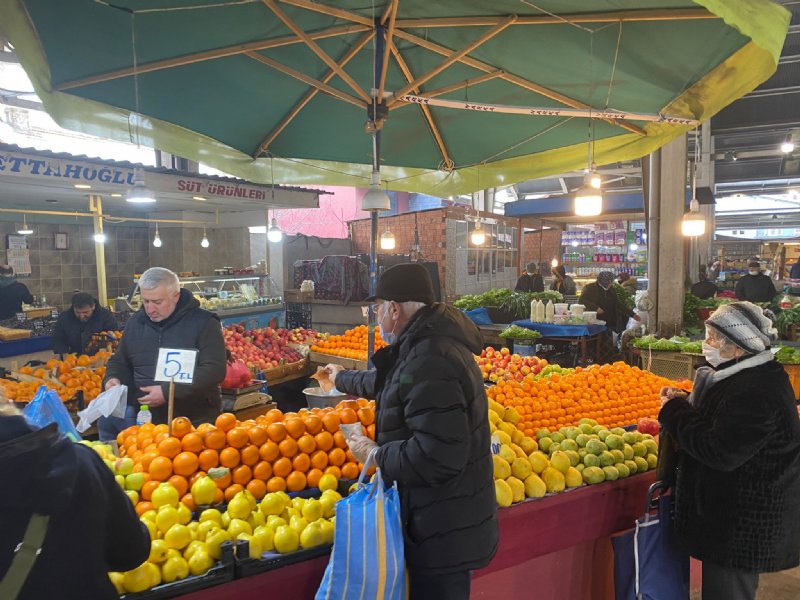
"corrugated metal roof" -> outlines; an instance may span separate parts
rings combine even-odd
[[[66,160],[74,160],[112,167],[127,168],[140,168],[147,172],[204,179],[209,180],[270,187],[269,185],[251,182],[233,177],[227,177],[183,171],[161,167],[156,167],[125,161],[118,161],[83,155],[75,155],[68,153],[61,153],[4,143],[0,142],[0,152],[16,152],[35,155],[48,158]],[[333,192],[296,186],[276,185],[275,189],[312,193],[320,195],[328,195]]]

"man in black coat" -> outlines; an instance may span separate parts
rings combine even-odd
[[[514,290],[516,292],[544,292],[544,281],[539,269],[535,262],[529,262],[526,266],[526,270],[524,274],[519,277],[516,283]]]
[[[138,405],[149,405],[155,423],[165,423],[167,419],[167,403],[169,384],[154,381],[159,348],[178,349],[193,349],[198,350],[192,384],[175,382],[174,415],[187,417],[194,423],[213,422],[220,410],[221,399],[219,385],[225,377],[227,368],[226,355],[221,324],[217,315],[200,308],[199,303],[190,292],[181,288],[177,275],[168,269],[154,267],[146,271],[138,281],[143,305],[126,323],[123,337],[114,354],[109,360],[104,382],[105,390],[122,383],[128,387],[127,413],[124,419],[100,418],[100,439],[114,439],[119,431],[134,423]]]
[[[624,305],[612,288],[614,281],[614,274],[609,271],[603,271],[598,274],[595,282],[587,284],[583,289],[580,298],[580,304],[584,305],[587,311],[596,311],[598,319],[605,321],[610,331],[623,331],[626,327],[628,317],[640,321],[640,317]]]
[[[715,297],[719,290],[715,284],[708,280],[708,275],[704,272],[699,272],[699,281],[691,286],[690,292],[699,299],[710,299]]]
[[[33,513],[49,518],[41,550],[16,600],[40,600],[44,598],[57,598],[61,600],[116,600],[118,595],[108,576],[109,571],[123,572],[136,568],[146,560],[150,551],[150,535],[136,514],[132,503],[114,479],[113,473],[94,450],[60,436],[55,424],[39,430],[32,427],[6,403],[0,410],[0,478],[7,483],[0,495],[0,580],[7,574],[18,544],[22,541]]]
[[[110,310],[97,306],[97,301],[89,294],[82,291],[73,295],[71,302],[71,309],[61,313],[56,323],[52,340],[52,349],[55,354],[84,354],[94,334],[107,331],[114,331],[119,328]]]
[[[751,261],[748,266],[748,274],[741,277],[736,284],[735,289],[735,294],[738,300],[748,301],[755,303],[772,301],[776,294],[776,290],[773,281],[761,271],[760,263],[757,261]]]
[[[0,265],[0,319],[5,319],[14,317],[17,313],[21,312],[23,303],[30,304],[33,302],[33,298],[27,286],[17,281],[14,275],[13,267],[6,265]]]
[[[364,435],[348,438],[349,447],[358,460],[365,463],[371,453],[387,482],[398,482],[405,536],[405,557],[409,572],[410,599],[463,600],[469,598],[471,571],[488,565],[497,548],[498,535],[487,401],[481,374],[472,355],[482,350],[481,336],[475,325],[461,312],[445,304],[435,303],[429,275],[419,264],[400,264],[386,271],[378,283],[375,296],[378,323],[387,346],[373,355],[374,371],[343,371],[339,365],[326,366],[339,391],[376,399],[376,444]]]
[[[783,367],[775,361],[769,346],[777,333],[759,307],[748,302],[735,302],[718,308],[706,322],[707,335],[702,350],[710,366],[698,368],[692,394],[687,400],[686,394],[674,388],[662,388],[662,408],[658,418],[665,432],[676,440],[679,451],[674,495],[675,507],[674,525],[677,541],[694,557],[703,561],[703,600],[754,600],[760,573],[790,569],[800,564],[800,424],[795,396]]]

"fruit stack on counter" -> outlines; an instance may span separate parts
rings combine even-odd
[[[332,475],[336,479],[357,479],[363,467],[350,452],[339,425],[361,423],[364,433],[374,440],[374,401],[359,399],[340,402],[335,408],[314,409],[284,414],[276,408],[253,420],[239,421],[230,413],[222,413],[213,424],[202,424],[195,429],[189,420],[179,417],[173,421],[171,437],[166,426],[150,424],[130,427],[119,434],[117,441],[121,456],[132,458],[134,472],[145,474],[136,508],[140,515],[154,508],[152,495],[162,482],[169,482],[179,493],[181,501],[193,510],[200,504],[209,503],[207,498],[196,501],[194,484],[199,480],[214,481],[213,504],[229,501],[239,492],[246,490],[259,500],[268,493],[282,491],[295,492],[319,486],[324,475]]]
[[[366,325],[361,325],[349,330],[341,335],[332,335],[327,338],[311,346],[311,350],[320,353],[363,361],[367,361],[367,351],[368,329]],[[387,345],[376,328],[374,342],[376,351]]]
[[[690,382],[677,383],[621,362],[611,364],[595,365],[585,368],[577,368],[572,372],[565,374],[554,372],[547,377],[526,376],[520,381],[513,379],[500,379],[486,391],[489,398],[506,407],[514,407],[520,418],[519,427],[525,435],[532,436],[540,429],[576,425],[583,418],[593,419],[600,425],[611,428],[636,424],[641,417],[655,418],[660,410],[660,389],[664,386],[679,386],[688,391],[691,386]]]
[[[474,357],[486,381],[495,383],[501,380],[512,380],[521,381],[527,377],[529,381],[547,377],[554,373],[565,375],[575,371],[571,368],[563,368],[557,364],[551,365],[544,359],[533,356],[521,356],[517,354],[512,354],[508,348],[497,350],[490,347],[483,350],[481,354]]]
[[[93,356],[69,354],[63,360],[51,359],[42,367],[23,366],[19,370],[20,374],[32,378],[30,381],[19,381],[0,379],[0,386],[8,400],[20,403],[26,403],[31,401],[40,387],[44,385],[55,391],[64,402],[73,399],[78,392],[83,392],[84,400],[87,404],[99,395],[105,370],[104,364],[111,355],[106,351],[101,351]]]
[[[652,433],[628,432],[620,428],[609,430],[590,419],[581,419],[575,427],[565,427],[553,433],[546,429],[539,429],[536,440],[526,435],[517,427],[520,417],[513,408],[507,408],[490,399],[489,404],[489,420],[492,433],[493,461],[496,498],[499,506],[505,507],[523,500],[561,492],[565,489],[611,481],[656,468],[658,447]],[[642,426],[651,429],[653,424],[644,420]]]
[[[225,508],[201,507],[196,518],[185,504],[179,500],[179,492],[171,483],[163,482],[152,493],[152,508],[139,517],[150,533],[151,547],[148,559],[138,567],[125,573],[108,573],[119,594],[142,592],[156,586],[207,573],[221,557],[221,545],[227,541],[235,542],[243,540],[248,542],[249,558],[260,559],[267,553],[285,554],[332,543],[335,529],[335,505],[341,498],[336,489],[338,482],[332,475],[325,475],[320,483],[321,491],[319,498],[291,498],[284,492],[267,493],[260,502],[247,490],[239,492],[232,497]],[[203,485],[203,477],[194,484],[193,489]],[[212,481],[209,487],[216,488]]]
[[[296,349],[290,346],[290,331],[285,329],[276,329],[269,327],[261,329],[247,330],[242,325],[232,325],[224,328],[224,339],[226,348],[230,351],[233,358],[244,362],[249,369],[254,372],[272,369],[284,364],[297,362],[303,359],[302,354]]]

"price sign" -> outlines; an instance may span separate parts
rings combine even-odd
[[[156,368],[155,381],[171,382],[189,384],[193,382],[193,377],[198,351],[191,349],[174,349],[160,348]]]
[[[25,312],[20,312],[16,313],[16,320],[19,322],[24,322],[27,318],[27,316]]]
[[[54,310],[51,311],[51,318],[53,319],[57,319],[59,316],[59,311],[54,309]]]
[[[35,331],[39,331],[43,329],[44,329],[44,324],[41,320],[37,320],[33,322],[33,328]]]

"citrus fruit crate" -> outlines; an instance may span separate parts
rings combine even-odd
[[[326,544],[308,549],[302,549],[286,554],[280,554],[273,552],[264,553],[260,559],[249,558],[249,544],[247,540],[238,540],[235,545],[235,578],[242,578],[262,573],[305,561],[311,559],[329,555],[333,544]]]
[[[311,351],[309,355],[309,359],[312,363],[324,365],[329,364],[338,364],[348,369],[365,370],[367,369],[367,362],[359,360]]]
[[[643,350],[639,352],[641,360],[642,368],[656,375],[672,380],[677,380],[686,379],[693,380],[695,371],[697,367],[703,364],[705,358],[700,354],[693,354],[670,351]]]
[[[233,544],[227,540],[220,545],[221,555],[221,561],[203,575],[191,576],[181,580],[157,586],[143,592],[126,594],[121,596],[121,600],[165,600],[174,598],[229,582],[234,580],[236,573]]]

